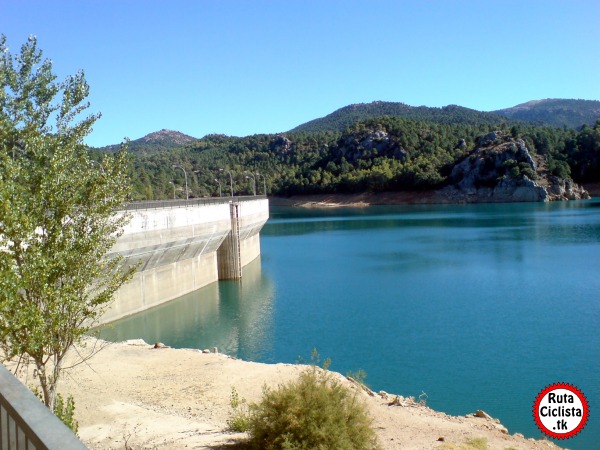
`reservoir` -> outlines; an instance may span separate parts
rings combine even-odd
[[[362,368],[367,374],[366,382],[373,390],[417,397],[425,392],[428,406],[453,415],[464,415],[481,409],[502,422],[511,432],[537,438],[541,436],[532,417],[532,403],[545,386],[559,381],[573,384],[585,394],[590,405],[590,421],[577,437],[556,443],[572,449],[595,448],[600,440],[600,220],[600,198],[585,201],[509,204],[385,206],[322,209],[272,208],[269,220],[261,232],[261,257],[245,267],[242,281],[217,282],[166,304],[109,325],[102,330],[102,337],[110,340],[143,339],[150,343],[158,341],[177,348],[211,348],[246,360],[290,363],[309,359],[312,348],[332,360],[331,369],[345,374]]]

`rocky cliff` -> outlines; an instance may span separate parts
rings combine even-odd
[[[589,198],[589,194],[581,187],[570,180],[557,177],[547,170],[545,157],[530,153],[523,140],[513,138],[501,132],[492,132],[480,138],[478,146],[463,159],[454,166],[449,178],[450,184],[440,192],[450,201],[460,203],[499,202],[543,202],[557,200],[569,200]]]

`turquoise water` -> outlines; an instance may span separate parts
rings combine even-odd
[[[262,257],[245,269],[243,282],[219,282],[155,309],[118,322],[103,332],[104,337],[116,340],[143,338],[149,342],[160,341],[175,347],[212,348],[246,359],[269,362],[295,362],[316,347],[321,355],[332,359],[332,369],[344,373],[361,368],[368,374],[366,381],[374,390],[416,396],[426,392],[430,407],[460,416],[481,408],[504,423],[511,433],[520,432],[529,437],[540,437],[531,415],[532,404],[540,389],[559,380],[576,385],[589,398],[591,413],[588,425],[578,436],[561,444],[574,449],[598,448],[600,440],[600,310],[600,200],[530,205],[526,204],[373,207],[361,209],[310,210],[275,208],[261,235]]]

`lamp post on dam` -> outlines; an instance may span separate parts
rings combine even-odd
[[[256,178],[254,174],[246,172],[246,173],[248,173],[247,177],[246,175],[246,179],[250,179],[250,176],[253,180],[253,195],[256,196]]]
[[[256,173],[257,178],[258,177],[262,177],[263,179],[263,195],[267,196],[266,185],[266,181],[264,175],[259,174],[261,173]]]
[[[175,164],[173,164],[172,167],[174,168],[178,168],[182,170],[184,174],[185,182],[186,200],[189,200],[189,194],[188,187],[187,174],[184,168]]]
[[[222,169],[218,169],[222,172],[227,172],[229,176],[230,182],[230,189],[231,197],[235,196],[234,195],[233,184],[233,179],[231,171],[220,168]]]

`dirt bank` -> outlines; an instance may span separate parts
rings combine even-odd
[[[236,448],[236,444],[244,435],[225,432],[226,422],[231,413],[230,398],[233,387],[240,396],[253,403],[260,399],[263,385],[276,386],[296,377],[306,367],[286,364],[265,364],[241,361],[221,354],[206,353],[196,350],[156,349],[142,341],[130,341],[126,343],[109,344],[89,361],[70,370],[61,383],[60,391],[74,396],[76,403],[76,416],[80,424],[79,435],[91,449],[143,449],[147,448],[170,449],[192,448],[201,449]],[[461,446],[475,440],[486,440],[489,449],[546,449],[559,448],[549,441],[526,439],[521,436],[507,434],[503,426],[492,419],[470,416],[454,417],[435,411],[406,399],[401,399],[396,406],[390,406],[396,396],[375,394],[370,396],[355,384],[336,374],[353,389],[360,389],[360,396],[368,405],[380,443],[384,449],[437,449],[470,448]]]

